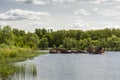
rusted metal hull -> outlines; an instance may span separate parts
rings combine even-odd
[[[54,49],[50,49],[49,52],[51,54],[74,54],[72,53],[77,54],[83,53],[86,54],[101,54],[105,52],[102,50],[95,51],[95,52],[83,50],[69,50],[56,48]]]

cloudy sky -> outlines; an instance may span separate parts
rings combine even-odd
[[[0,0],[0,26],[9,25],[13,28],[24,29],[22,30],[30,31],[34,31],[35,28],[43,28],[57,30],[65,29],[66,30],[72,29],[79,30],[79,29],[86,30],[94,29],[113,28],[120,28],[120,0]]]

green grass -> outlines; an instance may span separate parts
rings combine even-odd
[[[22,67],[14,66],[13,63],[14,63],[27,60],[28,58],[31,59],[36,56],[37,56],[41,54],[46,54],[43,52],[31,50],[30,48],[25,49],[27,48],[1,48],[0,51],[0,77],[2,78],[6,78],[10,75],[11,75],[20,70],[24,70],[24,68]]]
[[[11,64],[0,64],[0,77],[2,78],[6,78],[10,75],[14,74],[15,72],[19,70],[19,68]]]

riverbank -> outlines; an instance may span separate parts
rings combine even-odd
[[[13,65],[13,63],[27,60],[29,58],[30,59],[41,54],[45,54],[45,52],[41,52],[36,50],[33,50],[29,48],[1,48],[0,51],[0,78],[4,78],[4,79],[8,77],[8,76],[13,74],[21,69],[20,67],[17,67]]]

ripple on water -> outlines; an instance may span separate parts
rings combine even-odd
[[[37,73],[36,77],[31,76],[33,75],[28,75],[26,72],[27,77],[24,77],[24,75],[20,76],[23,78],[19,79],[18,78],[20,77],[15,77],[18,79],[11,79],[14,80],[47,80],[119,80],[120,78],[119,73],[120,75],[120,68],[119,70],[120,64],[120,52],[106,52],[109,54],[101,55],[81,54],[51,54],[41,55],[39,56],[34,58],[33,60],[29,60],[23,63],[34,63],[36,65]],[[18,73],[17,75],[19,75]]]

